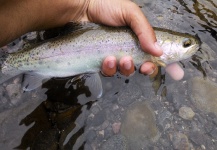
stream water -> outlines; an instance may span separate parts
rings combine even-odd
[[[110,150],[134,150],[147,149],[160,150],[177,149],[181,150],[196,149],[217,149],[217,62],[216,58],[217,48],[217,0],[135,0],[149,20],[152,26],[173,30],[179,32],[192,34],[197,36],[213,50],[204,50],[198,51],[196,55],[191,58],[180,63],[185,72],[184,78],[179,81],[175,81],[165,72],[164,68],[159,68],[160,72],[153,80],[146,76],[142,75],[137,72],[132,76],[128,78],[122,76],[118,73],[113,77],[110,78],[102,77],[104,93],[102,97],[98,99],[92,96],[88,88],[84,86],[82,81],[70,83],[71,78],[57,79],[52,79],[47,82],[40,88],[30,92],[21,92],[21,85],[22,77],[18,77],[0,86],[0,146],[2,150],[19,149],[55,150],[60,149]],[[7,46],[12,49],[13,46]]]

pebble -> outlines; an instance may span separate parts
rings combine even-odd
[[[95,105],[96,106],[92,106],[91,108],[91,112],[95,115],[100,111],[100,108],[99,107]]]
[[[122,90],[119,95],[118,99],[117,99],[119,104],[123,106],[127,106],[139,99],[141,97],[142,93],[139,87],[135,85],[134,86],[133,90],[131,87],[133,86],[129,83],[126,88],[122,89]]]
[[[138,102],[133,105],[129,107],[126,113],[122,122],[121,129],[121,133],[127,138],[129,147],[131,149],[137,149],[148,148],[146,147],[150,142],[154,142],[158,137],[158,128],[156,127],[155,116],[153,110],[149,107],[148,103],[144,102]]]
[[[9,84],[8,86],[7,84],[6,90],[10,99],[11,103],[15,105],[16,104],[18,103],[21,97],[21,93],[22,95],[21,90],[21,85],[19,84]]]
[[[6,88],[8,94],[10,98],[15,96],[18,95],[19,91],[20,93],[21,87],[19,84],[9,84]]]
[[[107,120],[105,120],[102,124],[96,127],[96,130],[103,130],[109,126],[110,122]]]
[[[119,133],[121,125],[121,122],[116,122],[112,124],[112,128],[114,133],[116,134]]]
[[[101,111],[99,112],[95,115],[94,116],[92,123],[93,126],[99,126],[105,121],[106,115],[105,117],[105,112]]]
[[[213,122],[211,121],[206,121],[208,122],[204,123],[204,130],[208,133],[213,130],[213,129],[215,126]]]
[[[201,145],[201,148],[204,150],[207,148],[203,145]]]
[[[217,127],[215,127],[210,133],[213,138],[217,139]]]
[[[105,132],[106,131],[102,130],[98,132],[99,136],[104,137]]]
[[[4,105],[3,104],[7,103],[7,99],[4,97],[2,97],[0,103],[0,104]]]
[[[14,79],[13,82],[15,84],[19,84],[21,82],[21,78],[19,77],[18,77]]]
[[[195,114],[191,108],[189,107],[184,107],[186,106],[182,107],[179,109],[179,116],[184,119],[187,120],[192,120],[192,119],[195,115]]]
[[[217,95],[216,97],[217,89],[217,84],[213,82],[212,83],[209,79],[205,79],[200,77],[196,77],[192,79],[190,83],[189,84],[191,92],[192,90],[191,98],[192,102],[196,105],[197,108],[208,113],[211,112],[217,115]]]
[[[188,140],[188,138],[185,134],[177,132],[175,132],[169,135],[170,137],[170,139],[173,145],[174,149],[179,150],[189,150],[190,148],[190,144]]]
[[[117,135],[115,135],[110,138],[102,145],[100,150],[128,150],[127,145],[126,139],[123,135],[119,134]]]
[[[89,130],[86,135],[87,142],[89,142],[89,143],[93,141],[96,137],[97,134],[96,133],[94,130]]]
[[[170,120],[171,120],[172,116],[172,114],[168,111],[167,110],[163,110],[163,111],[159,113],[157,119],[158,117],[159,124],[163,126],[164,129],[166,127],[164,125],[167,119]]]
[[[119,108],[120,107],[116,104],[114,104],[112,108],[112,111],[118,110]]]
[[[199,145],[205,144],[206,141],[204,136],[201,132],[197,131],[193,132],[190,132],[189,135],[190,140],[196,144]]]

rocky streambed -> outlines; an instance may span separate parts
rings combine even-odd
[[[122,76],[118,73],[112,78],[102,77],[104,93],[102,97],[97,99],[91,95],[87,87],[83,86],[82,82],[68,84],[71,78],[59,79],[52,79],[45,83],[42,87],[30,92],[22,92],[22,76],[18,76],[0,86],[0,140],[1,149],[5,150],[12,149],[46,149],[54,150],[58,149],[113,150],[138,150],[142,149],[165,150],[171,149],[186,150],[215,150],[217,146],[217,66],[216,59],[213,54],[206,51],[200,51],[195,56],[188,60],[180,62],[185,72],[184,78],[180,81],[173,81],[162,67],[156,78],[152,79],[137,72],[132,76],[128,78]],[[193,1],[170,0],[166,1],[157,0],[153,1],[145,0],[146,1],[138,0],[136,2],[141,8],[148,18],[152,25],[177,31],[186,33],[197,34],[215,53],[217,45],[217,25],[216,10],[217,3],[213,0],[201,1],[203,0]],[[6,47],[2,48],[12,51],[23,44],[21,39],[25,38],[31,40],[35,38],[35,33],[29,33]]]

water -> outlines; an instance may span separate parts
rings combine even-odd
[[[21,87],[21,77],[14,79],[8,83],[4,83],[0,88],[1,99],[0,100],[0,129],[1,148],[6,150],[14,148],[21,149],[88,149],[110,149],[168,149],[216,149],[217,145],[217,100],[216,96],[217,84],[217,60],[207,53],[203,51],[196,54],[198,55],[191,59],[179,63],[184,67],[185,75],[184,79],[180,81],[174,81],[168,76],[162,67],[156,79],[151,79],[147,76],[142,75],[137,72],[131,78],[126,78],[118,74],[111,78],[102,77],[104,91],[103,98],[97,99],[92,96],[87,87],[83,86],[82,81],[73,84],[69,82],[71,78],[59,79],[53,79],[44,84],[43,88],[30,92],[20,93]],[[184,0],[134,0],[141,8],[153,26],[169,29],[180,32],[186,33],[195,34],[212,49],[217,52],[217,0],[194,0],[190,1]],[[191,108],[195,114],[193,118],[188,121],[179,116],[179,109],[184,106]]]

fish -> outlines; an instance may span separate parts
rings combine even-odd
[[[27,74],[27,81],[25,87],[26,91],[36,88],[43,79],[48,79],[54,77],[66,77],[78,75],[91,74],[97,73],[100,71],[102,62],[106,56],[114,55],[118,60],[124,56],[131,56],[137,69],[143,62],[150,61],[164,67],[168,64],[186,59],[192,56],[200,48],[201,42],[197,37],[189,34],[176,32],[164,29],[154,28],[158,44],[159,44],[163,51],[163,55],[159,57],[155,57],[143,51],[137,37],[129,27],[110,27],[102,25],[98,25],[93,23],[81,24],[79,28],[74,29],[66,34],[65,32],[70,28],[68,28],[59,36],[33,46],[29,46],[17,52],[9,54],[3,59],[0,67],[1,71],[0,80],[0,84],[4,82],[5,80],[20,74]],[[90,80],[96,81],[94,78],[100,79],[95,75]]]

